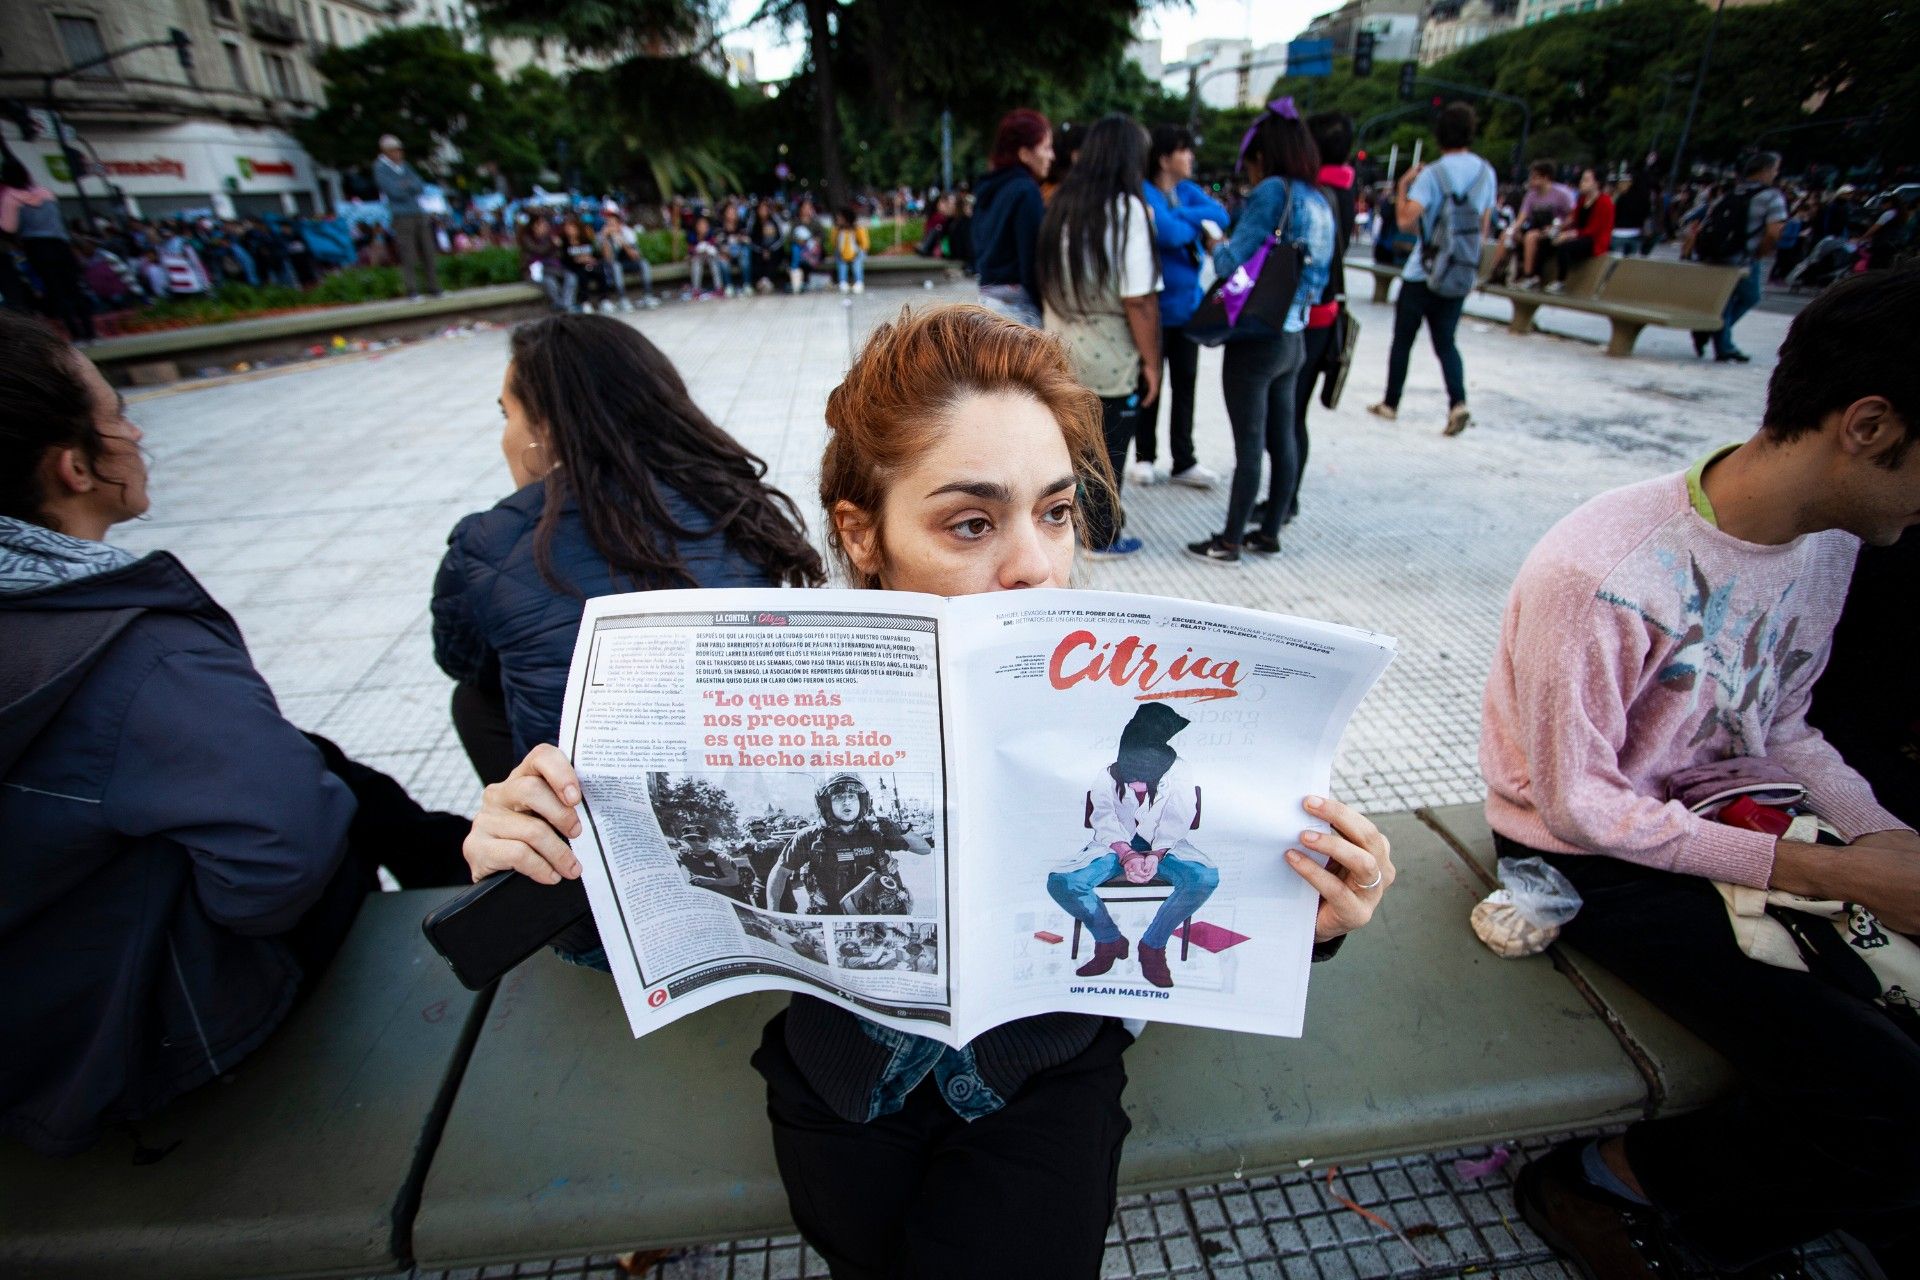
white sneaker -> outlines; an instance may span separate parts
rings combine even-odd
[[[661,301],[659,297],[655,295],[648,295],[644,300],[644,304],[647,309],[656,309],[661,305]]]
[[[426,301],[424,296],[416,293],[409,295],[408,301],[412,304],[420,304]]]
[[[728,285],[725,290],[725,298],[732,299],[736,297],[738,292],[736,286]]]
[[[601,302],[599,309],[602,314],[612,314],[615,309],[615,304],[612,299],[606,299]]]
[[[852,286],[852,292],[856,294],[860,294],[864,293],[864,281],[857,281]]]
[[[1210,489],[1219,481],[1219,474],[1197,462],[1182,470],[1172,472],[1168,478],[1171,483],[1198,489]]]
[[[1161,479],[1160,474],[1151,462],[1135,462],[1128,467],[1126,477],[1128,482],[1140,486],[1149,486],[1159,483]]]
[[[620,310],[624,313],[632,313],[635,309],[633,302],[630,299],[624,298],[620,302]]]
[[[839,291],[844,294],[850,292],[851,288],[850,284],[845,281],[841,281],[838,285]]]

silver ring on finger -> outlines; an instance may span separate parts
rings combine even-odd
[[[1384,870],[1382,869],[1371,882],[1357,886],[1358,889],[1363,891],[1370,890],[1380,887],[1384,878]]]

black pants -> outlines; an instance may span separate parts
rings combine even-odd
[[[1115,1212],[1120,1148],[1131,1125],[1120,1103],[1126,1079],[1121,1056],[1131,1037],[1111,1020],[1086,1050],[1073,1060],[1033,1076],[1000,1111],[968,1123],[944,1104],[931,1077],[909,1095],[901,1111],[861,1124],[846,1121],[830,1110],[804,1081],[785,1044],[785,1013],[769,1022],[752,1062],[766,1080],[775,1154],[795,1222],[806,1241],[829,1263],[834,1280],[975,1280],[979,1277],[1030,1276],[1062,1280],[1091,1280],[1100,1273],[1105,1234]]]
[[[1139,403],[1139,391],[1129,397],[1101,397],[1103,438],[1113,476],[1114,489],[1111,495],[1090,491],[1084,495],[1088,546],[1097,549],[1107,548],[1120,537],[1126,521],[1120,501],[1128,450],[1134,440],[1140,420],[1147,415]]]
[[[1236,547],[1242,541],[1259,486],[1263,453],[1269,461],[1268,503],[1260,531],[1275,536],[1292,505],[1298,470],[1294,421],[1295,387],[1305,345],[1301,334],[1293,333],[1270,339],[1248,339],[1225,343],[1222,365],[1222,392],[1234,438],[1235,464],[1229,494],[1226,528],[1220,537]]]
[[[1558,279],[1565,282],[1577,267],[1594,256],[1594,242],[1591,237],[1577,236],[1554,246],[1558,267]]]
[[[1303,362],[1295,381],[1295,470],[1294,497],[1287,518],[1298,511],[1298,494],[1309,456],[1308,412],[1316,386],[1320,385],[1323,375],[1323,365],[1336,332],[1336,326],[1330,325],[1320,328],[1310,328],[1304,332]]]
[[[1161,327],[1162,350],[1165,358],[1166,372],[1156,404],[1139,416],[1135,439],[1135,457],[1140,463],[1157,461],[1157,426],[1161,404],[1169,405],[1169,436],[1173,472],[1186,471],[1198,462],[1192,440],[1199,347],[1179,325]]]
[[[1464,306],[1465,298],[1445,298],[1432,292],[1424,282],[1403,282],[1397,299],[1384,404],[1397,409],[1405,383],[1411,349],[1423,321],[1427,325],[1432,346],[1441,366],[1451,407],[1465,403],[1464,370],[1454,338]]]
[[[423,810],[394,778],[347,757],[334,742],[309,732],[305,735],[321,753],[328,769],[351,789],[359,805],[348,830],[346,855],[319,898],[284,939],[301,965],[309,986],[336,954],[367,894],[378,891],[377,867],[385,866],[403,888],[425,888],[468,884],[472,875],[460,851],[470,823],[456,814]]]
[[[71,243],[65,239],[50,237],[31,237],[18,241],[34,273],[39,277],[44,293],[44,313],[66,328],[73,341],[90,340],[95,336],[90,304],[82,287],[80,269]]]
[[[481,782],[486,786],[504,780],[521,761],[516,751],[503,693],[497,682],[471,686],[463,682],[455,685],[451,700],[451,717],[458,737]]]
[[[1651,1198],[1709,1260],[1731,1270],[1841,1228],[1869,1243],[1890,1275],[1920,1275],[1920,1046],[1881,1011],[1810,974],[1755,962],[1739,951],[1721,899],[1709,882],[1601,856],[1544,854],[1578,889],[1585,905],[1564,931],[1564,939],[1610,969],[1728,1058],[1741,1076],[1742,1093],[1698,1112],[1634,1124],[1625,1135],[1628,1162]],[[1501,856],[1526,857],[1536,852],[1500,837]]]

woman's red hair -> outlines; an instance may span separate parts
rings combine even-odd
[[[820,490],[830,547],[855,587],[880,587],[878,574],[862,574],[849,560],[833,517],[838,504],[847,502],[878,524],[891,481],[912,467],[936,441],[953,406],[967,396],[1010,392],[1028,395],[1045,406],[1058,423],[1080,486],[1115,488],[1101,429],[1100,399],[1076,381],[1059,340],[976,305],[960,304],[903,310],[898,320],[878,326],[827,403],[826,420],[832,431],[822,460]]]
[[[1052,126],[1045,115],[1034,109],[1020,108],[1008,112],[1000,121],[997,127],[990,156],[990,169],[997,170],[1019,163],[1019,150],[1037,146],[1051,134]]]

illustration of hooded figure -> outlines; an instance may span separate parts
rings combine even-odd
[[[1190,842],[1200,816],[1200,792],[1170,741],[1191,722],[1164,703],[1140,706],[1122,732],[1115,761],[1102,769],[1088,793],[1087,821],[1094,831],[1086,850],[1091,859],[1077,869],[1048,875],[1048,894],[1088,930],[1095,942],[1093,957],[1076,971],[1080,977],[1100,977],[1129,954],[1129,944],[1095,890],[1116,878],[1132,885],[1163,887],[1171,890],[1138,942],[1142,976],[1161,989],[1174,985],[1164,950],[1174,928],[1200,908],[1218,887],[1219,874]]]

